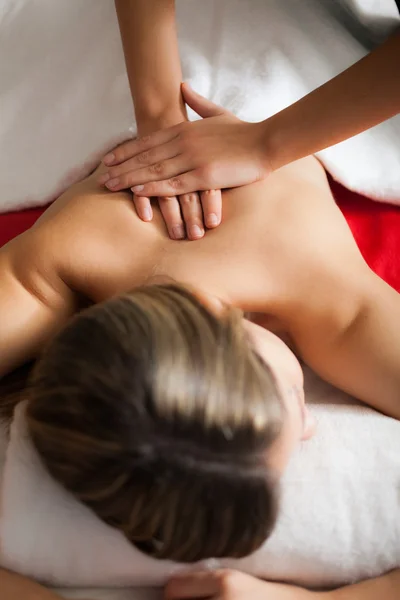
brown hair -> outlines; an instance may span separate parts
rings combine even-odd
[[[107,523],[121,530],[139,549],[157,558],[191,562],[211,557],[240,557],[252,553],[266,540],[276,520],[277,504],[277,484],[267,466],[266,452],[279,433],[282,417],[282,408],[271,372],[248,343],[238,312],[229,308],[219,317],[213,314],[189,291],[176,285],[144,287],[91,308],[81,313],[56,337],[34,369],[28,393],[27,424],[33,442],[50,474]]]

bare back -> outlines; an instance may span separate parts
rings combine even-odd
[[[94,301],[98,301],[146,282],[154,275],[166,275],[214,294],[248,311],[275,313],[279,314],[287,301],[295,295],[297,299],[309,291],[310,279],[314,279],[319,269],[339,271],[365,268],[346,222],[332,199],[324,171],[313,158],[300,161],[272,175],[267,181],[224,192],[223,223],[217,230],[208,231],[203,239],[198,241],[173,241],[168,236],[160,213],[155,206],[153,223],[144,223],[136,215],[130,193],[112,193],[102,190],[96,183],[98,172],[68,190],[45,214],[32,231],[33,235],[46,237],[46,232],[57,231],[57,236],[51,235],[51,257],[58,256],[62,279]]]
[[[223,199],[223,224],[215,230],[209,231],[201,241],[170,241],[158,209],[152,223],[144,223],[136,215],[130,193],[109,193],[97,185],[98,172],[70,189],[58,199],[30,231],[16,239],[0,251],[2,286],[0,290],[0,375],[36,354],[78,308],[81,297],[97,302],[151,281],[153,276],[168,276],[250,312],[256,313],[265,326],[286,332],[303,359],[326,380],[387,413],[400,419],[400,302],[398,294],[372,273],[362,258],[344,218],[334,203],[324,171],[315,159],[308,158],[279,170],[263,182],[225,192]]]

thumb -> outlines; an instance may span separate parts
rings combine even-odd
[[[187,83],[182,83],[182,92],[183,98],[187,105],[194,110],[197,114],[203,118],[207,118],[229,113],[225,109],[218,105],[205,98],[201,95],[194,91]]]

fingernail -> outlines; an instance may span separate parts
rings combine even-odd
[[[204,232],[198,225],[193,225],[190,230],[191,234],[193,238],[199,238],[203,236]]]
[[[99,184],[104,184],[110,179],[110,175],[107,173],[100,176],[98,180]]]
[[[179,239],[183,239],[185,236],[185,231],[183,226],[182,225],[178,225],[173,227],[172,228],[173,237],[178,240]]]
[[[142,216],[143,220],[147,221],[151,221],[152,219],[152,210],[149,208],[144,208],[142,211]]]
[[[119,178],[115,178],[110,180],[106,182],[107,187],[113,188],[117,186],[119,183]]]
[[[103,163],[108,166],[109,165],[110,165],[114,162],[115,158],[115,157],[114,153],[110,153],[106,155],[103,160]]]
[[[134,192],[139,192],[143,190],[144,189],[144,185],[138,185],[133,187],[130,189]]]
[[[217,226],[219,221],[217,215],[214,213],[210,213],[206,218],[206,225],[209,227]]]

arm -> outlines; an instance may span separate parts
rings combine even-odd
[[[66,287],[59,281],[59,288],[52,283],[49,270],[41,268],[40,262],[41,252],[38,241],[29,231],[8,244],[0,251],[0,378],[13,369],[28,360],[36,357],[44,343],[52,337],[65,322],[74,310],[74,304],[71,292],[67,292]],[[48,280],[45,274],[49,274]]]
[[[354,271],[353,275],[345,273],[342,280],[334,278],[327,282],[321,269],[320,287],[325,290],[323,296],[318,299],[318,306],[314,305],[310,294],[307,306],[298,311],[293,326],[292,334],[301,355],[308,364],[323,378],[389,416],[400,419],[400,295],[377,276],[370,272],[360,282],[360,274]]]
[[[175,21],[175,0],[116,0],[115,2],[120,28],[130,86],[139,130],[149,121],[157,123],[159,128],[179,123],[187,118],[180,90],[182,77]]]
[[[193,123],[184,123],[154,134],[150,139],[140,140],[130,146],[128,153],[122,146],[115,153],[111,174],[118,173],[121,184],[129,183],[138,195],[185,193],[198,189],[234,187],[251,183],[266,176],[275,169],[349,138],[382,122],[399,113],[400,107],[400,33],[396,33],[381,46],[351,67],[297,102],[261,123],[247,123],[241,121],[196,93],[187,86],[183,87],[184,100],[204,119]],[[163,161],[163,169],[156,171],[149,167]]]
[[[0,578],[1,600],[18,600],[61,600],[61,597],[33,581],[24,577],[3,569],[0,569]]]
[[[124,50],[127,69],[137,122],[138,133],[141,137],[188,120],[181,92],[182,75],[177,37],[174,0],[115,0]],[[205,232],[204,224],[210,228],[218,226],[221,220],[222,202],[220,191],[213,190],[205,195],[194,194],[178,199],[175,193],[167,194],[167,198],[160,199],[160,206],[170,237],[177,240],[185,238],[185,230],[188,238],[193,240],[203,237]],[[150,221],[153,214],[149,196],[140,198],[134,195],[134,202],[138,215],[145,221]],[[99,181],[106,184],[110,190],[129,188],[129,184],[115,187],[115,179],[119,174],[114,172],[112,180],[109,174],[103,175]],[[105,164],[109,164],[115,154],[111,153],[104,158]],[[129,153],[129,147],[132,142],[128,141],[124,145]]]
[[[297,102],[264,122],[267,151],[274,169],[302,157],[307,156],[354,136],[400,113],[400,33],[398,32],[382,45],[351,67]]]
[[[395,600],[399,598],[400,590],[400,570],[398,569],[383,576],[352,585],[341,588],[326,594],[326,600],[379,600],[383,598],[386,600]]]
[[[399,599],[400,581],[400,569],[381,577],[327,592],[310,591],[300,587],[264,581],[236,571],[226,570],[201,572],[176,577],[170,580],[165,591],[166,600],[212,599],[227,600],[285,600],[379,600],[383,598],[387,600],[395,600]]]
[[[37,583],[33,580],[23,576],[0,568],[0,580],[1,600],[62,600],[61,596],[41,585]],[[90,591],[87,595],[76,600],[96,600]]]

